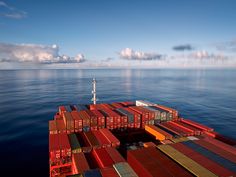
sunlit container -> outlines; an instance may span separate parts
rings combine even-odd
[[[59,106],[59,114],[62,115],[62,113],[67,111],[65,106]]]
[[[105,117],[104,116],[100,111],[96,110],[91,110],[92,113],[97,116],[97,125],[98,129],[106,128],[105,127]]]
[[[169,128],[171,130],[177,134],[181,136],[190,136],[194,134],[192,132],[182,128],[174,125],[172,124],[170,123],[172,122],[165,122],[161,124],[164,125],[164,126]]]
[[[90,118],[86,112],[87,111],[82,110],[84,111],[80,111],[78,112],[81,118],[82,118],[83,126],[83,131],[86,132],[90,130]]]
[[[199,164],[183,154],[178,151],[169,145],[159,145],[158,148],[167,155],[181,165],[189,171],[195,175],[198,176],[216,177],[218,175],[216,175],[210,171],[203,167]]]
[[[72,155],[72,159],[73,169],[73,173],[75,174],[82,173],[90,169],[87,161],[85,157],[84,153],[75,153],[73,154]]]
[[[85,110],[88,115],[90,118],[90,126],[91,130],[97,130],[98,128],[97,124],[98,126],[98,120],[96,115],[90,110]]]
[[[204,137],[204,141],[208,142],[212,144],[217,147],[222,149],[235,155],[236,155],[236,147],[231,146],[225,143],[213,138],[209,137]]]
[[[67,131],[66,132],[66,127],[64,123],[64,120],[61,120],[57,119],[56,122],[56,126],[59,134],[60,133],[66,133]]]
[[[98,164],[100,168],[111,167],[114,162],[113,161],[107,151],[103,148],[98,148],[100,149],[94,149],[92,150],[92,154],[94,158],[95,160],[96,158],[97,164]]]
[[[52,134],[57,134],[58,132],[56,124],[56,120],[53,120],[49,121],[49,133]]]
[[[63,117],[64,123],[66,127],[67,133],[71,133],[74,132],[74,121],[72,117],[70,112],[63,112]]]
[[[234,173],[228,170],[220,165],[216,162],[215,162],[200,154],[193,149],[189,148],[186,146],[180,143],[175,143],[177,144],[171,144],[171,146],[175,148],[177,150],[193,160],[202,166],[209,170],[213,173],[219,176],[225,177],[228,176],[233,176],[234,174]]]
[[[101,147],[110,147],[111,145],[110,141],[99,131],[92,131],[92,132],[98,141]]]
[[[127,156],[128,162],[130,165],[139,176],[152,177],[173,177],[171,176],[180,177],[190,177],[194,176],[192,174],[188,172],[169,158],[154,147],[149,147],[147,148],[139,149],[132,151],[128,151],[128,155]]]
[[[138,177],[138,176],[130,166],[127,162],[119,162],[121,163],[117,163],[113,165],[114,168],[120,177]]]
[[[116,147],[120,145],[120,141],[107,129],[100,129],[99,131],[108,139],[113,147]]]
[[[79,113],[80,112],[74,111],[72,111],[71,114],[74,121],[74,131],[77,132],[81,132],[83,129],[83,120]]]
[[[134,115],[128,111],[123,108],[119,108],[117,109],[116,110],[116,111],[123,115],[127,117],[127,126],[128,124],[130,128],[131,127],[130,124],[133,123],[134,123]],[[124,124],[124,121],[123,122]]]
[[[129,128],[140,128],[141,126],[141,115],[138,113],[127,107],[124,107],[126,108],[122,108],[125,110],[132,114],[133,114],[134,118],[134,121],[130,123],[129,122],[128,120],[129,125],[128,123],[128,125],[131,127]]]
[[[78,153],[82,151],[81,146],[77,138],[76,134],[73,133],[68,135],[71,148],[73,154],[74,153]]]
[[[206,131],[210,131],[208,132],[213,131],[213,129],[204,125],[198,123],[191,120],[183,119],[182,117],[181,122],[183,122],[190,125],[195,127],[201,130]]]
[[[146,131],[152,135],[157,139],[160,140],[171,139],[173,138],[171,134],[168,133],[153,125],[146,125],[145,127],[145,131]]]
[[[235,163],[219,155],[214,153],[203,147],[193,142],[196,142],[194,141],[188,141],[184,142],[181,142],[185,145],[190,148],[195,150],[197,152],[203,155],[209,159],[213,161],[217,161],[217,163],[226,168],[232,171],[236,172],[236,167]]]
[[[152,142],[146,142],[142,144],[144,145],[143,146],[147,148],[148,147],[157,147],[155,146],[157,145]]]
[[[100,172],[102,176],[103,177],[119,177],[119,176],[113,167],[109,167],[101,169],[100,168]]]

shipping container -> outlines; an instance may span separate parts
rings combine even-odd
[[[125,160],[121,155],[115,148],[111,147],[108,147],[104,149],[106,150],[113,161],[114,163],[125,162]]]
[[[66,106],[59,106],[59,114],[62,115],[64,111],[65,113],[67,111],[65,107]]]
[[[100,168],[100,172],[102,176],[103,177],[119,177],[119,176],[113,167],[109,167],[101,169]]]
[[[73,168],[74,170],[73,169],[74,174],[82,173],[90,169],[90,168],[86,159],[84,153],[76,153],[72,154],[72,160]]]
[[[105,127],[105,117],[104,116],[100,111],[96,110],[91,110],[92,113],[97,116],[97,123],[98,129],[106,128]]]
[[[201,130],[211,132],[209,131],[213,131],[213,129],[204,125],[198,123],[191,120],[183,119],[182,117],[181,122],[183,122],[187,124],[195,127]]]
[[[113,163],[114,163],[112,159],[108,153],[105,149],[106,148],[101,148],[97,149],[93,149],[92,151],[92,154],[97,163],[99,167],[100,168],[111,167]]]
[[[157,147],[155,146],[157,145],[152,142],[144,142],[143,145],[145,147]]]
[[[231,161],[220,156],[201,146],[193,142],[196,142],[194,141],[185,141],[187,142],[182,142],[183,144],[201,154],[209,159],[213,161],[216,161],[217,163],[231,171],[236,172],[236,167],[235,163],[231,162]]]
[[[98,124],[97,120],[98,120],[97,116],[90,110],[86,110],[86,112],[90,118],[90,122],[91,130],[97,130],[98,129],[98,125],[97,127]]]
[[[75,105],[75,107],[78,112],[81,111],[88,110],[87,106],[82,104],[79,104]]]
[[[90,132],[84,132],[84,137],[85,135],[86,139],[91,147],[96,148],[101,147],[97,139],[93,133],[91,132],[93,131],[88,131]]]
[[[90,118],[86,112],[87,111],[82,110],[84,111],[80,111],[78,112],[81,118],[82,118],[82,123],[83,121],[82,125],[83,123],[83,131],[86,132],[90,131]]]
[[[71,114],[74,121],[74,131],[77,132],[82,132],[83,128],[83,120],[79,113],[80,112],[75,111],[72,111]]]
[[[119,103],[111,103],[111,107],[112,105],[115,109],[123,107],[123,105]]]
[[[172,135],[168,133],[153,125],[146,125],[145,127],[145,131],[146,131],[152,135],[157,139],[159,140],[172,139],[173,137]]]
[[[174,148],[169,145],[159,145],[158,148],[168,156],[174,160],[185,168],[192,173],[197,176],[215,177],[218,176],[216,175],[202,166],[191,159],[180,152],[178,151]]]
[[[70,112],[63,112],[63,117],[64,123],[66,127],[67,133],[71,133],[74,132],[74,118],[73,120],[72,116]]]
[[[209,170],[213,173],[219,176],[225,177],[230,176],[236,175],[234,173],[228,170],[220,165],[216,162],[215,162],[200,154],[193,149],[189,148],[186,146],[180,143],[175,143],[177,144],[171,144],[171,146],[175,148],[177,150],[193,160],[202,166]]]
[[[120,145],[120,141],[107,129],[100,129],[99,131],[107,138],[113,147],[116,147]]]
[[[56,126],[59,134],[60,133],[66,133],[67,131],[66,132],[66,127],[64,123],[64,120],[61,120],[57,119],[56,122]]]
[[[182,176],[188,177],[192,177],[193,175],[187,171],[178,164],[165,155],[154,147],[150,147],[148,148],[140,149],[133,151],[128,151],[128,163],[132,164],[131,166],[139,176],[167,176],[183,177]]]
[[[102,177],[100,172],[99,169],[92,169],[87,171],[86,170],[83,174],[83,177]]]
[[[130,166],[127,162],[119,162],[121,163],[117,163],[113,165],[114,168],[120,177],[138,177],[138,176]]]
[[[73,154],[74,153],[78,153],[82,151],[81,146],[77,138],[76,134],[73,133],[68,135],[71,148]]]
[[[110,147],[111,145],[110,141],[99,131],[92,131],[92,132],[98,141],[101,147]]]
[[[49,121],[49,133],[52,134],[57,134],[58,132],[56,124],[56,120],[53,120]]]
[[[69,142],[68,135],[66,134],[58,134],[60,147],[61,153],[61,157],[67,158],[69,157],[70,159],[71,155],[71,147]],[[69,158],[68,160],[70,160]]]

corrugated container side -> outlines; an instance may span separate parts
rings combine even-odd
[[[113,161],[114,163],[125,162],[125,160],[121,155],[115,148],[111,147],[106,147],[108,148],[105,148],[108,153]]]
[[[62,113],[67,111],[65,107],[66,106],[59,106],[59,114],[62,115]]]
[[[231,171],[232,171],[236,172],[236,167],[235,163],[232,162],[212,152],[207,149],[202,147],[199,145],[195,143],[193,142],[195,141],[185,141],[187,142],[182,142],[183,144],[201,154],[213,161],[215,161],[219,164],[228,169]]]
[[[145,131],[149,132],[151,134],[156,137],[156,139],[160,140],[171,139],[174,137],[172,135],[168,133],[153,125],[146,125],[145,127]]]
[[[198,176],[216,177],[216,175],[211,172],[194,161],[178,151],[169,145],[159,145],[158,148],[167,155],[181,165],[189,171],[195,175]]]
[[[79,113],[80,112],[74,111],[72,111],[71,114],[74,121],[74,131],[77,132],[81,132],[83,127],[83,122],[82,118]]]
[[[101,169],[100,168],[100,172],[102,176],[103,177],[119,177],[119,176],[113,167],[109,167]]]
[[[57,134],[58,132],[56,125],[56,121],[55,120],[51,120],[50,122],[49,120],[49,133],[52,134]]]
[[[105,117],[104,116],[100,111],[96,110],[92,110],[93,113],[97,116],[98,128],[98,129],[105,128]]]
[[[120,145],[120,141],[107,129],[100,129],[99,131],[111,142],[112,146],[114,146],[115,147]]]
[[[97,163],[98,164],[100,168],[104,168],[107,167],[112,166],[113,162],[114,163],[113,161],[106,150],[103,148],[99,148],[101,149],[93,149],[92,152],[93,157],[96,159]]]
[[[192,132],[182,128],[178,126],[174,125],[170,122],[161,123],[163,124],[163,125],[167,127],[176,132],[177,132],[182,136],[191,136],[195,134],[193,133]]]
[[[64,120],[58,120],[57,118],[56,122],[56,126],[59,134],[60,133],[66,133],[66,127],[64,123]]]
[[[191,120],[183,119],[180,120],[185,123],[200,129],[206,131],[213,131],[213,129],[204,125],[198,123]]]
[[[88,131],[90,132],[84,132],[84,134],[86,137],[91,147],[92,146],[94,148],[96,148],[100,146],[98,141],[92,132],[93,131]]]
[[[111,145],[110,141],[99,131],[92,131],[92,132],[98,141],[101,147],[110,147]]]
[[[117,163],[113,165],[114,169],[115,169],[119,176],[124,177],[138,177],[138,176],[130,166],[127,162],[119,162],[121,163]]]
[[[68,135],[71,148],[73,154],[74,153],[78,153],[82,151],[81,146],[77,138],[76,134],[72,133],[74,134],[70,134]]]
[[[68,136],[67,134],[58,134],[59,136],[59,140],[61,151],[61,156],[64,157],[71,157],[71,149],[69,141]]]
[[[64,112],[63,115],[64,124],[65,124],[67,132],[69,133],[74,132],[74,121],[72,117],[70,112]]]
[[[220,141],[213,138],[207,137],[206,138],[205,136],[204,141],[206,141],[222,149],[224,149],[224,150],[229,152],[235,155],[236,155],[236,148],[227,144],[224,143]]]
[[[76,154],[72,154],[72,161],[74,169],[74,173],[78,174],[79,173],[83,173],[83,172],[88,170],[90,169],[87,161],[84,155],[84,153],[74,153]]]
[[[212,172],[213,173],[219,176],[233,176],[234,174],[234,173],[224,168],[220,165],[213,161],[208,159],[207,157],[203,156],[192,149],[180,143],[175,143],[177,144],[171,144],[171,146],[175,148],[177,150],[193,160],[201,165]]]
[[[215,146],[214,145],[203,140],[197,140],[199,141],[195,141],[193,142],[215,153],[226,159],[227,159],[235,163],[236,165],[236,157],[235,155],[220,148]]]

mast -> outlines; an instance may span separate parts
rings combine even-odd
[[[97,82],[95,78],[94,77],[92,82],[93,86],[93,91],[92,89],[93,99],[92,97],[93,104],[96,104],[97,99],[96,96],[96,82]]]

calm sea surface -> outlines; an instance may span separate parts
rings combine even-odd
[[[183,117],[191,119],[212,127],[217,131],[230,137],[236,138],[236,70],[225,70],[221,69],[213,70],[188,70],[166,69],[145,70],[139,69],[134,70],[128,69],[117,69],[113,70],[107,69],[99,69],[97,70],[30,70],[0,71],[0,167],[1,176],[7,176],[2,174],[8,172],[8,176],[15,174],[19,176],[35,176],[43,177],[48,176],[48,120],[51,120],[59,105],[77,103],[85,104],[90,103],[91,97],[91,81],[94,76],[98,79],[97,92],[100,102],[108,102],[143,99],[162,104],[178,109]]]

